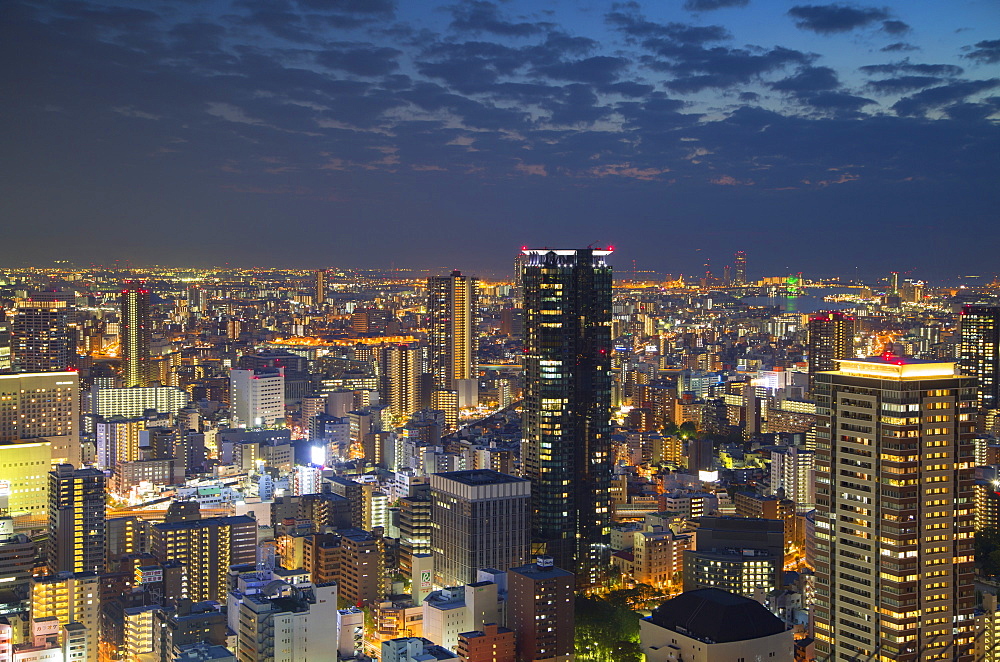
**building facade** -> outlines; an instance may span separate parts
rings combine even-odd
[[[815,624],[817,657],[835,660],[863,658],[904,662],[943,659],[961,661],[972,660],[974,595],[973,572],[973,417],[976,407],[976,380],[957,375],[956,364],[886,356],[840,361],[840,369],[816,375],[816,397],[821,415],[817,435],[816,587]]]
[[[559,566],[574,569],[580,584],[595,584],[609,561],[611,455],[610,446],[611,370],[611,268],[605,261],[611,250],[523,250],[527,258],[524,274],[525,341],[524,346],[525,388],[522,458],[524,473],[532,482],[532,522],[533,542],[540,543]]]

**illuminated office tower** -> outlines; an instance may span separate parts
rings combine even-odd
[[[198,285],[190,285],[187,289],[187,293],[188,309],[189,313],[204,313],[206,310],[207,293]]]
[[[532,515],[533,543],[542,543],[557,565],[575,573],[580,586],[596,583],[609,561],[611,455],[610,450],[611,365],[610,361],[612,272],[605,260],[612,250],[524,250],[528,260],[524,271],[525,355],[524,439],[522,447],[523,474],[532,481]]]
[[[14,369],[20,372],[43,372],[64,371],[75,365],[75,342],[69,327],[71,309],[67,300],[51,298],[40,300],[35,298],[28,300],[17,300],[11,331],[12,341],[11,354]],[[35,297],[42,297],[46,294],[55,295],[55,293],[40,293]]]
[[[974,596],[973,424],[969,419],[975,411],[975,378],[957,375],[956,364],[886,356],[840,360],[840,369],[816,374],[816,398],[820,413],[816,444],[816,585],[815,624],[817,660],[869,660],[908,662],[945,659],[963,662],[972,661]]]
[[[61,464],[48,474],[48,488],[49,500],[47,564],[51,573],[68,572],[105,572],[105,474],[96,468],[75,469],[72,465]]]
[[[428,278],[428,311],[430,318],[429,336],[431,367],[435,389],[459,390],[459,381],[476,378],[478,291],[478,279],[469,277],[456,270],[449,276]],[[477,403],[462,402],[460,406],[469,406]]]
[[[490,470],[467,470],[434,474],[430,475],[431,495],[431,544],[436,583],[442,586],[458,586],[474,582],[480,569],[489,568],[504,571],[511,567],[522,565],[528,557],[530,521],[529,514],[530,484],[528,480]]]
[[[329,272],[326,270],[317,270],[315,273],[315,303],[319,305],[325,302],[328,290],[328,278]]]
[[[973,305],[965,305],[961,313],[960,320],[960,347],[959,361],[963,374],[978,377],[978,390],[977,399],[979,407],[982,411],[1000,408],[1000,307]]]
[[[807,343],[809,387],[812,391],[816,373],[836,369],[836,359],[852,358],[854,354],[854,338],[856,331],[855,319],[851,316],[839,311],[818,312],[810,317],[807,325],[808,335]]]
[[[149,386],[151,331],[150,304],[150,293],[142,281],[125,281],[120,300],[121,317],[120,330],[123,381],[125,387],[139,386],[144,387]]]
[[[8,481],[8,506],[12,513],[25,513],[44,514],[48,506],[46,498],[47,474],[52,464],[68,463],[80,464],[81,450],[78,434],[79,406],[77,371],[64,372],[28,373],[0,375],[0,480]]]
[[[284,401],[285,380],[283,367],[275,369],[234,369],[230,370],[230,395],[234,427],[270,427],[284,423],[285,418]]]

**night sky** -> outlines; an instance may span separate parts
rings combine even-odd
[[[741,248],[749,253],[751,277],[785,273],[865,275],[894,270],[934,280],[962,273],[1000,274],[1000,4],[995,0],[915,0],[869,4],[798,4],[796,0],[667,0],[619,3],[567,0],[436,2],[417,0],[290,0],[78,2],[9,0],[0,7],[0,162],[0,266],[40,265],[66,259],[81,265],[129,260],[136,264],[459,268],[476,274],[506,273],[520,245],[570,248],[614,244],[616,269],[698,274],[709,257],[717,274]]]

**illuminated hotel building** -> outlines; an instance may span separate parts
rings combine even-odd
[[[809,386],[811,392],[817,372],[837,369],[836,359],[854,358],[855,319],[851,316],[839,311],[818,312],[810,317],[807,325],[808,333],[808,364]]]
[[[70,332],[69,325],[70,309],[66,300],[31,300],[17,300],[11,329],[12,337],[11,355],[14,369],[21,372],[41,372],[64,371],[76,364],[75,342]]]
[[[234,427],[254,428],[259,427],[270,427],[283,424],[285,419],[284,399],[285,391],[284,368],[254,370],[230,369],[230,395]]]
[[[125,287],[122,291],[120,299],[121,313],[120,337],[123,362],[124,387],[138,386],[143,387],[149,386],[151,331],[150,306],[150,293],[142,281],[125,281]]]
[[[459,380],[476,379],[478,292],[478,279],[469,277],[456,270],[449,276],[428,278],[428,312],[430,317],[429,334],[431,365],[435,389],[459,390]],[[461,402],[462,407],[477,404]]]
[[[978,405],[981,410],[1000,409],[1000,307],[965,305],[961,313],[960,320],[960,336],[959,361],[963,374],[978,377]]]
[[[12,514],[31,514],[43,517],[48,507],[47,492],[48,480],[47,475],[52,465],[64,463],[79,464],[81,450],[77,427],[79,415],[78,372],[47,372],[45,373],[0,375],[0,508],[6,492],[7,506]]]
[[[611,250],[523,250],[528,260],[524,270],[525,356],[524,441],[522,447],[523,475],[531,480],[533,543],[545,544],[545,553],[554,558],[557,565],[575,572],[579,585],[595,584],[609,563],[611,455],[610,446],[612,269],[605,261]]]
[[[47,562],[49,570],[53,574],[61,572],[104,572],[105,568],[105,474],[96,468],[75,469],[72,465],[57,465],[48,475],[49,510]]]
[[[841,360],[839,370],[817,373],[815,392],[820,416],[816,446],[816,581],[815,628],[817,659],[832,660],[872,659],[886,662],[946,659],[972,661],[974,596],[973,569],[973,445],[976,380],[956,374],[956,364],[886,356]]]

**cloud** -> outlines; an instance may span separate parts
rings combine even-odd
[[[649,48],[655,47],[658,42],[667,41],[685,44],[702,44],[729,39],[731,35],[724,27],[716,25],[706,26],[698,26],[682,23],[673,22],[662,24],[649,21],[635,12],[623,11],[619,8],[608,13],[605,18],[607,23],[617,29],[630,38],[647,40],[644,45]]]
[[[919,47],[903,42],[896,42],[880,48],[880,52],[900,52],[920,50]]]
[[[883,64],[862,66],[858,69],[867,74],[888,74],[911,73],[932,76],[953,77],[961,75],[964,70],[956,65],[946,64],[932,64],[910,63],[907,58],[901,61]]]
[[[965,57],[981,64],[994,64],[1000,62],[1000,39],[995,40],[986,40],[978,42],[974,45],[975,49],[970,52],[963,55]]]
[[[300,9],[311,12],[323,22],[332,27],[349,29],[391,20],[395,14],[396,3],[392,0],[297,0],[297,4]]]
[[[749,0],[686,0],[683,6],[685,10],[693,12],[711,11],[729,7],[743,7],[749,5]]]
[[[892,78],[873,80],[867,83],[866,87],[880,94],[892,94],[908,92],[914,90],[927,88],[945,81],[942,78],[933,76],[914,76],[900,76]]]
[[[815,108],[826,111],[837,113],[856,113],[861,110],[864,106],[877,103],[874,100],[844,93],[828,91],[802,98],[806,103]]]
[[[882,31],[892,35],[897,35],[906,33],[911,30],[910,26],[905,22],[898,20],[887,20],[882,22]]]
[[[770,84],[771,88],[780,91],[800,94],[802,93],[836,89],[841,86],[836,72],[828,67],[804,67],[792,76]]]
[[[481,0],[469,0],[450,7],[453,17],[451,28],[456,31],[477,34],[485,32],[507,37],[526,37],[542,32],[547,24],[540,24],[524,22],[515,23],[502,19],[499,9],[494,3]]]
[[[337,49],[328,49],[317,53],[315,57],[318,63],[328,68],[345,71],[361,76],[371,77],[387,75],[398,69],[398,58],[403,52],[394,48],[384,47],[362,46]]]
[[[961,81],[924,90],[908,97],[899,100],[891,107],[899,116],[918,116],[938,108],[965,100],[966,98],[984,91],[1000,87],[1000,79],[995,78],[990,80]]]
[[[808,65],[815,57],[792,49],[778,47],[768,50],[732,49],[724,47],[705,48],[698,46],[686,46],[674,47],[665,45],[657,51],[662,58],[646,58],[645,63],[653,69],[674,73],[676,77],[664,83],[665,87],[676,92],[692,93],[711,88],[727,88],[751,82],[763,75],[783,68],[789,65]]]
[[[891,17],[886,10],[874,8],[864,8],[838,4],[831,5],[800,5],[794,6],[786,12],[794,19],[797,27],[821,34],[831,34],[841,32],[847,32],[880,21],[887,21]]]
[[[550,78],[570,81],[607,84],[615,81],[628,64],[628,59],[606,56],[595,56],[581,60],[556,63],[535,68],[535,71]]]

